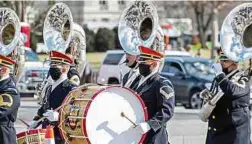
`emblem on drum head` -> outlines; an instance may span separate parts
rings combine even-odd
[[[70,106],[70,109],[69,116],[66,117],[67,121],[67,125],[73,130],[75,130],[78,125],[79,127],[79,120],[77,118],[73,118],[71,117],[75,117],[79,115],[79,113],[81,106],[79,105],[74,105],[74,104]]]

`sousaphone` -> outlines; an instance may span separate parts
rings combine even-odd
[[[73,24],[73,20],[71,12],[69,8],[66,4],[62,3],[58,3],[54,5],[53,5],[48,12],[46,17],[45,20],[43,30],[43,36],[44,42],[48,51],[48,52],[53,50],[58,51],[64,53],[68,46],[71,40],[72,30]]]
[[[221,48],[225,55],[229,58],[234,61],[244,61],[252,58],[252,7],[252,3],[245,3],[236,7],[228,14],[223,23],[221,29],[220,36]]]
[[[140,53],[138,46],[140,46],[151,47],[156,37],[158,29],[158,16],[156,8],[151,4],[147,2],[143,1],[136,1],[131,5],[125,9],[121,15],[118,28],[118,35],[120,43],[125,52],[132,55],[139,55]]]
[[[20,58],[20,53],[17,51],[21,50],[20,44],[21,46],[22,44],[21,37],[21,27],[19,19],[17,15],[14,11],[9,8],[0,8],[0,54],[10,57],[14,60],[16,61],[16,62],[12,70],[11,69],[14,79],[14,81],[17,81],[20,76],[24,62],[24,60],[21,60],[15,58]]]

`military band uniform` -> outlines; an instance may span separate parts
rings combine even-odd
[[[209,118],[208,130],[206,144],[250,144],[250,112],[248,106],[249,106],[250,92],[250,88],[249,83],[247,77],[242,77],[239,74],[239,70],[236,71],[231,78],[227,78],[223,72],[215,78],[216,82],[218,83],[220,88],[224,94],[221,98],[217,103]]]
[[[51,66],[49,70],[49,73],[52,79],[54,80],[53,83],[46,88],[45,96],[44,97],[42,106],[38,109],[37,116],[35,116],[34,121],[36,121],[45,116],[46,113],[49,113],[50,110],[54,110],[61,106],[64,100],[69,93],[71,91],[77,86],[73,84],[68,80],[67,75],[68,72],[65,71],[65,73],[61,73],[59,68],[57,67],[61,64],[65,64],[69,65],[72,63],[72,59],[66,55],[62,53],[56,51],[52,51],[51,53],[50,51],[51,62]],[[54,125],[54,129],[55,143],[58,144],[63,144],[65,140],[61,137],[58,126],[58,115],[56,121],[49,121],[47,117],[42,123],[42,128],[46,128],[47,125]],[[57,113],[60,111],[54,111]],[[40,124],[39,122],[38,125]]]
[[[166,125],[168,121],[172,118],[174,111],[174,94],[173,87],[170,81],[163,77],[162,77],[157,73],[156,73],[148,79],[140,86],[135,90],[141,97],[145,104],[146,105],[149,119],[147,122],[150,125],[151,129],[147,134],[146,138],[143,144],[168,144],[168,134],[166,130]]]
[[[167,123],[172,117],[174,113],[175,102],[174,95],[174,90],[173,86],[169,80],[165,78],[160,76],[158,72],[158,69],[154,70],[149,74],[147,76],[143,74],[145,69],[142,70],[142,65],[140,62],[139,67],[139,71],[142,76],[138,82],[133,86],[133,90],[137,92],[141,97],[144,102],[146,107],[147,107],[148,116],[148,120],[146,121],[149,126],[150,130],[147,133],[146,139],[144,140],[143,144],[169,144],[168,138],[168,134],[166,128]],[[146,61],[153,60],[152,58],[154,57],[160,59],[164,56],[162,54],[144,47],[140,47],[141,52],[139,61]]]
[[[46,91],[46,95],[45,95],[43,104],[40,108],[37,113],[37,116],[33,119],[35,120],[39,120],[43,115],[46,111],[51,109],[54,110],[60,106],[62,106],[61,105],[66,97],[69,93],[69,92],[73,90],[76,86],[71,83],[68,79],[66,79],[62,82],[52,90],[52,85],[48,86]],[[42,128],[47,128],[45,127],[49,124],[55,125],[54,130],[55,140],[57,144],[57,141],[62,141],[62,139],[60,135],[59,130],[57,126],[57,122],[53,122],[51,123],[47,120],[45,119],[42,123]]]
[[[16,144],[16,131],[14,127],[14,124],[16,120],[17,116],[18,109],[20,105],[20,96],[18,90],[17,90],[14,82],[9,75],[5,77],[3,77],[1,78],[0,83],[0,144]],[[1,55],[0,56],[0,61],[1,59],[0,65],[3,65],[8,66],[5,64],[9,64],[9,66],[15,63],[13,61]]]

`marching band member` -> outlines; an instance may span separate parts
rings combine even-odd
[[[172,118],[174,111],[175,103],[174,94],[174,90],[173,86],[169,80],[159,75],[160,62],[164,55],[159,52],[160,47],[163,47],[163,45],[159,45],[162,43],[162,36],[160,30],[157,36],[151,47],[152,49],[141,46],[139,47],[140,51],[140,56],[138,61],[139,65],[139,72],[141,76],[140,80],[133,86],[133,90],[134,90],[140,95],[146,106],[149,118],[149,120],[143,123],[139,123],[136,129],[142,134],[148,133],[147,134],[146,138],[142,144],[168,144],[168,135],[166,129],[166,125],[168,121]]]
[[[248,107],[249,105],[250,92],[250,88],[247,77],[241,75],[240,71],[238,68],[238,62],[233,61],[228,58],[222,52],[219,58],[220,63],[215,63],[212,67],[216,75],[214,80],[217,84],[224,94],[217,103],[208,120],[208,129],[206,141],[206,144],[250,144],[250,112]],[[231,74],[229,78],[225,75]],[[232,76],[231,71],[234,74]]]
[[[69,70],[70,64],[72,63],[72,59],[66,55],[62,53],[55,51],[51,51],[50,54],[50,59],[51,61],[50,66],[49,73],[53,81],[53,84],[47,87],[46,93],[44,99],[44,101],[41,107],[38,111],[37,114],[29,127],[30,129],[35,128],[40,124],[36,121],[39,119],[44,116],[46,119],[42,124],[42,128],[44,128],[49,124],[52,122],[57,122],[59,114],[56,110],[55,112],[54,109],[58,108],[62,103],[65,98],[69,93],[69,92],[75,88],[75,84],[74,86],[67,78],[67,74]],[[54,127],[55,140],[56,144],[61,144],[65,141],[61,138],[57,124],[53,123],[57,126]]]
[[[16,120],[18,109],[20,105],[20,95],[17,89],[13,80],[10,76],[10,71],[13,66],[16,63],[13,60],[2,55],[0,55],[0,143],[3,144],[16,144],[16,131],[14,127],[14,123]]]

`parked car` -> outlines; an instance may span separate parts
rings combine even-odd
[[[176,104],[181,104],[185,106],[187,108],[200,108],[202,105],[202,100],[199,95],[200,92],[204,89],[210,85],[214,77],[214,73],[211,68],[212,62],[211,60],[197,57],[198,58],[188,56],[184,57],[170,56],[165,58],[164,66],[161,72],[161,75],[169,79],[172,83],[174,87],[175,93],[175,98]]]
[[[189,52],[183,51],[176,51],[170,50],[166,50],[165,52],[165,56],[192,56]]]
[[[23,70],[20,77],[17,81],[17,88],[22,96],[29,96],[33,97],[36,92],[36,88],[37,84],[42,82],[44,77],[47,75],[49,68],[49,64],[44,62],[40,61],[38,55],[30,48],[24,47],[25,51],[25,62]]]
[[[97,83],[102,84],[118,84],[121,82],[122,76],[128,72],[129,70],[129,68],[124,64],[122,63],[126,61],[125,55],[123,50],[108,50],[106,53],[104,58],[101,64],[98,76]]]
[[[86,60],[86,64],[84,70],[82,74],[80,74],[80,85],[87,83],[96,83],[97,76],[97,72],[93,71],[87,59]]]

